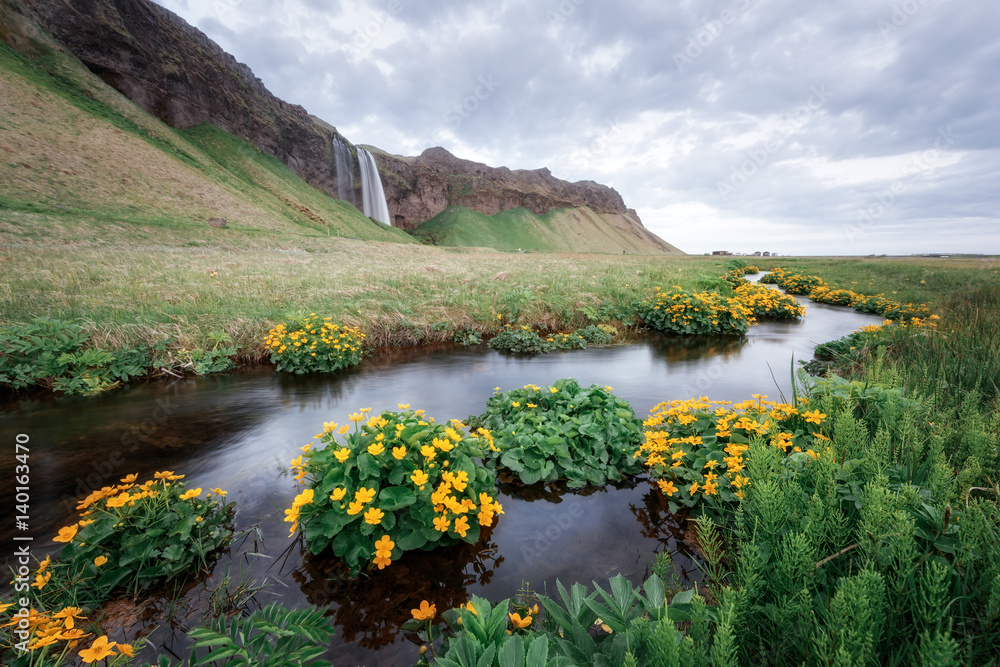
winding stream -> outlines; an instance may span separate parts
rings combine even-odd
[[[684,525],[668,513],[645,481],[573,493],[500,488],[504,514],[482,542],[423,554],[409,554],[381,572],[350,582],[333,563],[305,557],[281,519],[296,489],[286,465],[328,420],[346,423],[348,413],[370,406],[375,413],[407,402],[441,421],[481,412],[495,386],[507,390],[531,383],[543,386],[565,377],[610,386],[631,403],[640,419],[660,401],[697,396],[739,401],[758,393],[790,396],[792,359],[810,359],[815,344],[834,339],[882,318],[799,298],[808,308],[800,322],[766,322],[753,327],[745,338],[691,338],[651,336],[627,345],[521,358],[504,356],[483,346],[381,350],[354,369],[329,377],[288,377],[265,367],[223,375],[144,384],[92,398],[50,397],[7,404],[0,418],[3,442],[12,443],[16,432],[31,435],[32,529],[36,557],[59,549],[50,539],[62,525],[74,522],[77,499],[132,472],[145,480],[164,468],[186,474],[191,487],[222,487],[238,505],[237,528],[259,525],[259,534],[240,543],[218,562],[207,584],[217,585],[225,571],[275,582],[254,600],[262,606],[277,598],[289,606],[328,605],[338,627],[330,657],[337,664],[394,665],[415,663],[415,646],[395,630],[423,598],[435,602],[439,611],[459,604],[475,593],[496,601],[514,595],[526,580],[534,590],[554,592],[554,581],[602,582],[619,571],[636,583],[648,576],[654,552],[669,550],[682,581],[700,578],[684,539]],[[181,593],[186,606],[170,623],[161,618],[168,602],[154,600],[144,608],[123,613],[131,632],[159,624],[153,639],[180,655],[187,654],[184,632],[196,623],[208,595],[203,584]],[[0,502],[14,506],[13,481],[5,474],[0,483]],[[0,524],[0,541],[12,545],[13,525]]]

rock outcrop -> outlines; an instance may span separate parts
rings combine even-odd
[[[631,213],[638,221],[638,216],[627,208],[620,194],[612,188],[590,181],[568,182],[554,177],[547,168],[532,170],[514,170],[504,167],[496,168],[456,157],[444,148],[434,146],[415,157],[401,157],[372,149],[381,170],[389,210],[395,226],[409,230],[439,214],[451,205],[459,205],[487,215],[523,207],[540,216],[554,209],[588,207],[596,213],[622,214]]]
[[[317,124],[303,107],[289,104],[272,95],[252,71],[195,28],[170,11],[147,0],[15,0],[33,13],[42,26],[95,74],[144,109],[172,127],[186,128],[209,122],[249,142],[288,165],[300,178],[336,197],[336,182],[331,164],[332,129]]]
[[[250,69],[177,15],[147,0],[2,0],[6,10],[29,16],[96,75],[154,116],[176,129],[211,123],[245,140],[285,163],[302,179],[335,198],[338,194],[336,169],[331,143],[336,131],[333,126],[272,95]],[[512,170],[459,159],[441,147],[429,148],[416,158],[391,155],[371,146],[380,170],[392,221],[398,227],[410,230],[456,204],[487,215],[522,207],[540,215],[555,209],[586,207],[599,214],[624,215],[643,228],[634,210],[627,209],[618,191],[591,181],[571,183],[553,177],[548,169]],[[22,49],[24,45],[13,43],[0,20],[0,37]]]

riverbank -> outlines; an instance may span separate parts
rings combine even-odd
[[[732,257],[677,257],[504,253],[483,249],[454,249],[321,237],[309,238],[282,236],[272,240],[241,237],[221,242],[175,238],[164,232],[149,236],[147,242],[131,233],[102,229],[90,238],[45,238],[5,243],[0,262],[0,322],[23,323],[39,317],[79,321],[95,345],[109,350],[150,345],[171,337],[176,348],[206,348],[212,344],[211,332],[224,332],[244,363],[265,358],[264,337],[273,325],[314,312],[365,332],[368,348],[451,341],[458,330],[471,330],[489,336],[509,324],[521,324],[552,331],[569,330],[599,322],[630,324],[635,303],[663,285],[695,290],[701,281],[718,279]],[[785,266],[822,275],[828,283],[864,293],[882,292],[898,300],[941,305],[951,294],[988,280],[1000,284],[996,260],[781,258],[761,266]]]

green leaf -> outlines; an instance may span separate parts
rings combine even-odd
[[[362,452],[357,458],[358,466],[360,473],[360,477],[362,481],[367,479],[379,477],[379,465],[375,458],[367,452]]]
[[[497,662],[500,667],[523,667],[525,664],[525,656],[524,643],[521,635],[512,635],[504,644],[501,648],[497,656]]]
[[[163,549],[161,555],[164,559],[173,561],[178,560],[184,555],[184,548],[178,544],[173,544]]]
[[[379,494],[380,503],[378,508],[387,512],[404,508],[414,504],[416,501],[416,496],[410,489],[403,487],[390,487],[382,490]]]

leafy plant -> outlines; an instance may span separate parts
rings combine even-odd
[[[326,617],[324,608],[314,607],[291,611],[275,602],[246,616],[231,618],[219,618],[205,626],[195,628],[187,634],[195,641],[187,661],[175,663],[167,656],[160,657],[155,667],[170,667],[175,664],[186,667],[255,667],[261,665],[272,667],[331,667],[332,663],[319,657],[328,651],[335,631]],[[152,667],[148,662],[143,667]]]
[[[146,373],[151,363],[148,350],[128,349],[112,352],[89,346],[90,337],[79,324],[46,318],[37,318],[26,324],[10,324],[0,327],[0,382],[16,390],[38,385],[71,394],[94,394],[114,387],[123,382]]]
[[[644,324],[658,331],[666,333],[701,335],[710,334],[745,334],[754,321],[752,309],[737,298],[723,296],[717,292],[693,292],[675,288],[668,292],[662,291],[658,288],[652,299],[642,301],[637,313]]]
[[[178,352],[186,360],[182,363],[181,368],[189,368],[199,375],[203,375],[228,371],[235,367],[235,362],[232,358],[237,352],[236,346],[223,346],[222,344],[230,340],[226,332],[214,331],[208,334],[209,338],[215,342],[215,346],[210,349],[195,348],[190,350],[183,348]]]
[[[211,556],[226,545],[233,535],[232,526],[235,504],[224,504],[224,492],[216,489],[202,497],[202,489],[186,490],[181,476],[166,470],[156,474],[155,479],[136,485],[136,475],[126,476],[119,485],[105,487],[92,493],[77,506],[82,512],[79,522],[61,528],[54,540],[65,544],[57,559],[40,568],[37,588],[40,600],[47,609],[62,604],[93,606],[108,598],[113,591],[122,587],[134,593],[206,566]]]
[[[416,632],[432,646],[436,636],[443,636],[440,653],[433,663],[445,667],[519,667],[583,665],[597,666],[694,664],[694,660],[705,659],[714,647],[711,641],[701,648],[689,640],[678,641],[677,620],[695,624],[707,635],[711,632],[709,616],[696,613],[695,608],[704,609],[704,601],[691,590],[677,595],[668,606],[663,582],[654,574],[640,587],[634,587],[620,574],[610,580],[608,591],[595,582],[591,593],[582,584],[574,584],[568,589],[560,582],[556,582],[558,598],[538,595],[540,606],[512,612],[509,598],[494,605],[475,595],[469,604],[442,613],[445,632],[434,626],[427,632],[423,620],[415,619],[403,627]]]
[[[472,329],[460,329],[455,332],[453,338],[457,344],[465,346],[474,346],[482,343],[482,337],[481,333]]]
[[[614,338],[613,334],[605,328],[599,326],[589,325],[589,326],[576,330],[576,334],[581,337],[589,344],[608,344],[612,342]]]
[[[639,471],[641,466],[633,456],[641,439],[641,425],[628,402],[613,395],[611,388],[594,385],[583,389],[575,379],[563,379],[544,389],[534,385],[495,394],[488,399],[486,412],[470,419],[470,423],[483,426],[493,432],[495,448],[487,453],[500,467],[513,473],[523,483],[528,485],[543,481],[566,480],[569,487],[582,487],[589,483],[599,485]]]
[[[526,326],[516,328],[507,328],[496,335],[488,343],[491,348],[514,354],[535,354],[551,352],[556,349],[554,342],[542,338],[538,333]]]
[[[329,317],[321,319],[313,312],[307,317],[287,323],[278,324],[270,330],[264,342],[266,347],[271,353],[271,361],[277,365],[277,370],[302,374],[312,372],[333,372],[360,363],[363,355],[362,343],[366,335],[355,328],[334,324]]]
[[[650,417],[643,422],[645,439],[637,452],[667,500],[671,511],[704,503],[716,511],[721,511],[724,503],[733,503],[743,498],[751,480],[747,477],[745,455],[752,440],[767,438],[770,446],[781,453],[799,459],[819,458],[829,440],[822,427],[828,416],[817,409],[809,410],[809,402],[800,402],[799,407],[767,400],[765,395],[735,404],[706,398],[679,400],[661,403],[652,409]]]
[[[364,422],[367,409],[349,416],[356,428],[340,444],[334,434],[346,434],[349,429],[328,421],[317,436],[326,447],[308,450],[291,463],[297,479],[308,487],[296,497],[286,516],[293,534],[300,522],[307,547],[314,554],[328,547],[349,566],[353,577],[366,562],[383,569],[405,552],[416,549],[427,550],[463,541],[475,544],[482,528],[490,527],[503,509],[496,500],[494,472],[473,460],[493,446],[490,433],[481,427],[475,435],[463,435],[461,423],[453,420],[450,425],[436,423],[402,404],[399,412],[387,411]]]
[[[737,298],[743,302],[752,312],[754,318],[792,319],[802,317],[805,313],[805,308],[793,297],[770,288],[741,280],[734,291]]]

